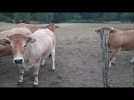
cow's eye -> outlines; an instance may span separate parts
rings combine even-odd
[[[25,43],[24,47],[28,46],[26,45]]]

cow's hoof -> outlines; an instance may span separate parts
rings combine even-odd
[[[117,64],[113,62],[112,65],[113,66],[115,66]]]
[[[56,71],[56,69],[52,69],[49,71],[54,72]]]
[[[131,63],[129,64],[134,64],[134,61],[130,61],[132,60],[128,61]]]
[[[130,64],[134,64],[134,58],[131,58],[130,62],[129,60]]]
[[[20,82],[19,80],[17,83],[17,85],[21,85],[25,82],[24,81]]]
[[[33,84],[34,89],[35,88],[38,88],[38,85]]]
[[[109,68],[111,68],[111,67],[116,65],[116,63],[115,62],[111,62],[109,65]]]
[[[38,82],[34,82],[33,85],[33,87],[36,87],[34,88],[38,87],[39,82],[38,84]]]

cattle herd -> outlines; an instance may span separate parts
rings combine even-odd
[[[58,28],[60,27],[52,23],[46,26],[39,26],[32,24],[19,23],[21,24],[17,24],[15,28],[9,29],[5,31],[2,31],[3,35],[5,33],[7,34],[6,38],[0,39],[0,45],[2,45],[4,46],[0,48],[0,57],[7,56],[11,55],[13,58],[13,63],[14,63],[18,66],[19,70],[19,76],[18,85],[22,84],[24,82],[23,78],[24,74],[24,72],[32,68],[34,69],[33,72],[34,79],[33,86],[38,86],[39,82],[38,81],[38,77],[40,66],[45,64],[46,59],[47,57],[51,58],[52,64],[52,71],[56,70],[55,69],[55,54],[56,40],[56,36],[55,32],[56,28]],[[108,46],[110,48],[111,52],[109,66],[110,68],[115,62],[117,53],[118,53],[122,50],[129,50],[134,49],[134,30],[121,30],[111,27],[102,27],[95,30],[95,32],[99,34],[104,33],[109,33]],[[132,63],[134,63],[134,58],[133,58],[129,61]]]

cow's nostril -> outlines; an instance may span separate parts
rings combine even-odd
[[[14,63],[18,64],[22,64],[23,60],[21,59],[19,59],[14,61],[16,62]]]

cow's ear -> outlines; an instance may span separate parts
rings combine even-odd
[[[105,28],[109,31],[109,33],[115,32],[115,28],[111,27],[109,27]]]
[[[117,31],[115,29],[111,29],[110,32],[111,33],[113,33]]]
[[[29,43],[33,43],[37,40],[31,37],[28,37],[27,42]]]
[[[55,25],[55,28],[61,28],[59,26]]]
[[[10,45],[10,41],[7,39],[1,39],[0,42],[0,44],[6,46],[6,45]]]
[[[101,31],[98,29],[96,29],[95,32],[97,32],[97,33]]]

